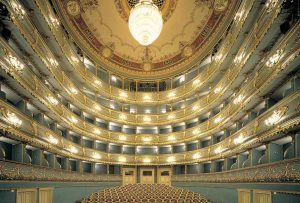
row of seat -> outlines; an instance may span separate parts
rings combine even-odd
[[[154,202],[152,203],[161,202],[188,203],[210,203],[210,201],[205,197],[197,193],[193,192],[183,189],[161,184],[129,184],[127,185],[106,189],[102,190],[104,191],[92,193],[88,198],[84,198],[80,203],[98,203],[103,202],[112,203],[116,202],[120,203],[131,202]]]

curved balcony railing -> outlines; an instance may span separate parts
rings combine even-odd
[[[256,182],[254,183],[261,182],[265,183],[268,182],[295,182],[293,183],[299,182],[300,178],[300,158],[293,158],[295,159],[285,160],[277,162],[265,164],[239,169],[220,172],[208,173],[191,174],[187,175],[188,174],[182,175],[172,175],[172,182],[185,182],[190,183],[188,182],[207,183],[239,183],[243,182],[245,183]]]
[[[245,95],[245,97],[240,104],[231,104],[221,112],[210,120],[183,132],[169,134],[165,134],[158,136],[151,135],[152,141],[148,143],[144,141],[145,135],[131,136],[126,136],[128,134],[116,133],[111,133],[97,128],[93,125],[80,120],[80,118],[76,124],[72,123],[72,119],[75,115],[62,105],[56,105],[50,104],[48,100],[46,100],[45,95],[46,89],[39,86],[35,83],[28,84],[28,81],[37,81],[37,78],[26,78],[19,76],[18,71],[14,71],[14,67],[9,68],[10,74],[14,76],[17,80],[22,82],[23,86],[33,94],[40,98],[40,101],[45,104],[62,119],[62,121],[69,125],[78,133],[93,139],[98,139],[115,143],[116,142],[128,144],[140,144],[145,145],[154,144],[179,143],[184,141],[188,141],[209,135],[209,133],[213,133],[218,129],[222,128],[226,122],[242,109],[247,101],[257,92],[261,91],[263,87],[270,83],[278,73],[288,66],[299,54],[299,49],[294,50],[297,45],[291,43],[286,49],[285,54],[282,54],[279,61],[271,68],[266,68],[263,65],[250,82],[241,90],[239,95]],[[213,122],[220,117],[227,118],[219,123]],[[297,33],[298,25],[289,33]],[[7,62],[3,61],[3,67],[11,66]],[[101,135],[96,135],[95,130],[102,131]],[[286,41],[284,39],[281,44],[285,46]],[[120,136],[125,136],[126,140],[120,138]],[[285,39],[291,39],[289,34]],[[170,136],[174,137],[173,141],[170,140]],[[52,96],[51,91],[48,95]],[[41,93],[40,97],[37,93]],[[71,120],[66,119],[67,116]]]
[[[251,7],[253,2],[248,0],[241,8],[244,14],[242,18],[240,19],[226,38],[223,48],[220,49],[219,55],[222,56],[220,60],[213,62],[211,66],[204,72],[193,80],[185,84],[184,86],[169,91],[158,93],[140,93],[138,92],[134,93],[126,91],[121,90],[103,83],[88,70],[84,66],[77,58],[76,54],[74,54],[72,49],[64,37],[64,32],[54,23],[50,20],[46,19],[58,43],[74,68],[75,72],[79,74],[83,79],[87,81],[100,93],[109,98],[115,99],[129,103],[147,103],[149,104],[166,103],[181,99],[190,95],[194,94],[196,90],[198,90],[220,67],[222,61],[225,57],[228,52],[233,45],[233,41],[237,38],[238,34],[241,29],[244,22],[245,18]],[[38,2],[41,9],[41,12],[47,16],[52,16],[52,18],[55,16],[48,2]],[[32,40],[29,40],[33,42],[36,40],[34,36],[27,36]],[[15,22],[20,24],[25,22],[16,22],[19,18],[15,18]],[[14,10],[10,11],[16,15],[17,15]],[[33,27],[32,26],[27,23],[27,26]],[[48,58],[43,60],[47,62]],[[27,21],[29,19],[24,17]]]
[[[97,116],[102,119],[105,119],[111,121],[118,119],[120,123],[135,125],[145,125],[149,126],[158,125],[166,125],[174,122],[181,122],[187,119],[190,119],[207,110],[208,109],[203,107],[211,107],[215,105],[222,93],[228,89],[238,75],[249,56],[254,50],[274,20],[278,13],[278,12],[271,15],[272,20],[263,21],[262,25],[263,30],[261,29],[258,33],[259,25],[251,32],[256,34],[258,40],[250,40],[252,35],[250,35],[243,45],[238,55],[240,59],[233,68],[228,71],[216,87],[213,93],[201,99],[197,102],[187,108],[173,112],[164,114],[152,115],[146,115],[130,114],[109,109],[103,106],[99,107],[98,103],[93,101],[75,88],[73,83],[71,83],[67,76],[56,67],[56,68],[51,67],[49,68],[61,85],[70,95],[74,102],[87,112]],[[37,45],[32,45],[36,50],[40,50],[39,53],[44,53],[43,49],[39,48],[41,44],[45,44],[42,40],[37,42],[38,39],[33,39],[29,30],[23,30],[21,26],[20,29],[31,43]],[[48,59],[39,54],[42,60],[45,61]],[[247,54],[245,51],[245,47],[249,48]],[[21,22],[14,20],[19,26]],[[91,107],[95,108],[98,110],[91,110]],[[76,90],[76,94],[72,93]],[[195,108],[200,106],[202,108]],[[126,119],[119,119],[124,118]]]
[[[17,137],[19,141],[28,142],[33,146],[44,149],[53,153],[77,159],[95,162],[111,163],[131,165],[164,165],[203,162],[220,159],[225,157],[229,157],[254,147],[258,144],[262,143],[281,132],[299,125],[300,121],[300,111],[298,102],[300,98],[300,91],[297,91],[274,106],[269,110],[251,122],[235,133],[218,143],[204,148],[188,152],[164,155],[136,155],[114,154],[102,152],[97,150],[80,146],[68,140],[57,134],[18,111],[13,107],[0,99],[1,119],[0,128],[8,133],[8,136]]]
[[[102,174],[104,175],[87,173],[82,173],[52,168],[40,166],[36,166],[27,164],[18,163],[11,161],[7,161],[0,160],[0,179],[13,180],[41,181],[62,181],[66,182],[70,181],[77,182],[113,182],[120,183],[122,179],[121,175]]]

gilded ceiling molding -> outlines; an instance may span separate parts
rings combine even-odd
[[[205,82],[200,81],[208,81],[217,71],[220,67],[220,61],[215,62],[208,68],[209,72],[202,73],[192,81],[188,82],[188,83],[173,90],[166,91],[159,93],[142,93],[130,92],[122,90],[112,86],[108,86],[107,84],[100,81],[95,75],[90,72],[85,68],[84,64],[80,63],[78,59],[75,62],[76,55],[70,47],[65,46],[67,39],[64,39],[60,36],[64,36],[62,31],[56,25],[54,28],[52,23],[47,24],[52,28],[51,30],[56,37],[57,42],[61,46],[62,50],[73,66],[75,71],[80,74],[83,79],[88,82],[88,87],[89,85],[98,90],[96,91],[107,97],[111,97],[118,100],[129,103],[142,103],[153,104],[151,103],[159,104],[167,102],[175,102],[184,97],[191,96],[200,86],[204,86]],[[229,50],[232,45],[232,40],[237,37],[238,33],[242,26],[245,19],[238,21],[237,27],[233,27],[234,31],[230,32],[224,41],[225,42],[228,37],[230,43],[225,43],[226,49]],[[53,13],[49,6],[44,8],[44,3],[37,2],[38,6],[43,14]],[[247,9],[243,7],[240,9],[244,9],[245,15],[250,11],[251,5],[246,4]],[[227,53],[225,49],[221,49],[220,53],[223,57]],[[110,51],[108,49],[104,49],[106,55],[110,55]],[[167,96],[175,92],[177,94],[172,97]],[[104,92],[104,90],[109,90],[109,92]],[[51,22],[50,21],[46,19],[47,22]],[[247,3],[251,3],[248,0]],[[127,95],[125,97],[121,95]]]
[[[108,57],[102,55],[103,50],[110,47],[106,46],[106,44],[115,44],[115,40],[111,41],[102,42],[99,37],[102,39],[106,37],[96,35],[103,35],[97,32],[97,27],[105,27],[105,29],[109,29],[110,36],[117,36],[108,26],[109,22],[106,22],[104,15],[102,17],[101,4],[91,12],[86,12],[81,9],[80,1],[73,1],[65,0],[63,1],[54,1],[54,3],[57,7],[66,27],[73,37],[79,40],[78,43],[84,42],[83,49],[88,52],[93,59],[104,65],[108,69],[121,75],[125,73],[134,77],[144,77],[149,79],[149,77],[159,77],[173,74],[173,72],[179,73],[184,69],[186,69],[186,65],[195,63],[196,57],[199,62],[199,58],[203,58],[207,51],[211,49],[220,38],[221,34],[220,30],[228,26],[233,15],[239,4],[231,0],[225,1],[216,1],[213,6],[209,5],[213,3],[199,4],[201,7],[209,9],[210,15],[203,18],[205,22],[200,22],[205,25],[201,30],[194,31],[199,35],[190,38],[194,39],[184,46],[191,47],[189,54],[182,54],[182,51],[178,50],[174,51],[172,54],[162,55],[159,59],[154,59],[151,63],[152,70],[148,71],[144,71],[143,68],[144,63],[141,61],[137,61],[142,57],[134,58],[118,53],[113,48],[110,56]],[[176,10],[174,4],[175,0],[166,0],[166,4],[170,1],[171,6],[169,6],[167,10]],[[92,18],[98,13],[99,25],[94,26]],[[132,46],[118,37],[117,42],[124,45],[128,48]],[[150,49],[156,52],[155,43]],[[198,7],[189,5],[194,10],[198,9]],[[120,19],[116,18],[114,23],[119,23]],[[195,4],[191,2],[183,2],[186,4]],[[70,2],[72,2],[72,7],[70,7]],[[115,1],[110,4],[115,4]]]

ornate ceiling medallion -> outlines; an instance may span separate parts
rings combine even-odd
[[[165,22],[170,18],[176,7],[177,3],[178,0],[153,0],[153,2],[159,9],[161,11],[164,22]],[[125,21],[128,21],[131,9],[140,1],[138,0],[114,0],[114,1],[116,8],[121,16]]]
[[[67,11],[69,15],[74,16],[78,15],[79,13],[80,15],[80,9],[81,11],[79,3],[75,0],[72,0],[68,2],[66,8],[67,6]]]

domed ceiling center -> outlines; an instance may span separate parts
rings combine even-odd
[[[128,77],[138,77],[153,78],[170,76],[189,69],[194,64],[209,54],[212,48],[219,40],[222,35],[220,31],[228,26],[231,18],[237,5],[237,1],[225,0],[156,0],[153,1],[161,10],[164,21],[164,25],[161,33],[157,40],[147,48],[140,45],[132,36],[128,28],[128,17],[131,9],[139,0],[53,0],[59,10],[65,26],[77,45],[93,60],[100,66],[114,73]]]

